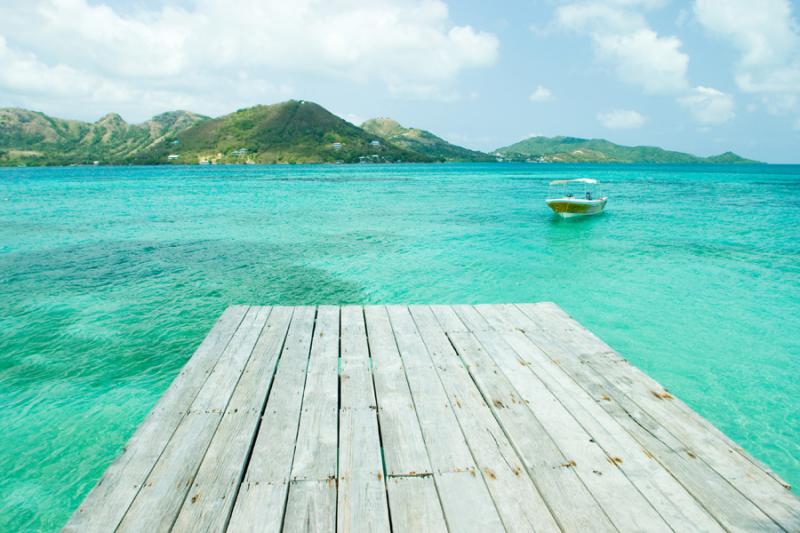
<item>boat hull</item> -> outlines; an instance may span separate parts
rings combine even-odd
[[[546,200],[547,204],[555,213],[564,218],[594,215],[602,213],[605,207],[607,199],[603,198],[595,200],[591,200],[563,198],[551,199]]]

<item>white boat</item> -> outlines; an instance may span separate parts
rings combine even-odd
[[[602,213],[606,205],[607,196],[597,196],[596,191],[597,180],[588,178],[576,178],[578,179],[558,180],[550,182],[550,188],[546,203],[555,213],[564,218],[592,215]],[[553,191],[553,186],[561,186],[557,193]]]

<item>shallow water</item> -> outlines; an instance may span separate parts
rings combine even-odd
[[[800,484],[800,239],[800,166],[709,167],[466,165],[439,165],[0,169],[0,512],[0,530],[59,528],[112,460],[227,304],[408,303],[453,303],[554,301],[795,485]],[[543,201],[549,180],[578,175],[600,178],[611,198],[603,216],[563,222],[553,218]]]

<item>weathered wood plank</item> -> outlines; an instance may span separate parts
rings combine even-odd
[[[526,329],[525,333],[545,354],[565,371],[611,415],[657,460],[665,467],[724,528],[733,531],[761,530],[768,531],[779,531],[778,526],[754,504],[687,448],[670,433],[664,430],[663,426],[601,375],[575,357],[574,351],[564,346],[560,335],[551,335],[538,329]]]
[[[223,315],[117,459],[66,525],[65,531],[440,531],[672,530],[677,531],[800,531],[800,500],[781,486],[782,480],[691,409],[623,358],[552,303],[530,305],[313,307],[286,308],[230,307]]]
[[[248,310],[248,306],[230,306],[221,316],[193,355],[187,362],[167,390],[130,439],[120,455],[104,473],[96,485],[83,501],[64,528],[64,532],[96,532],[116,528],[167,444],[175,429],[185,415],[203,384],[240,325]]]
[[[460,472],[445,472],[434,474],[435,481],[449,529],[454,532],[472,532],[476,533],[499,532],[505,531],[502,522],[496,510],[493,506],[484,481],[476,469]]]
[[[486,354],[472,333],[461,333],[455,332],[448,335],[460,357],[464,360],[471,375],[493,413],[536,483],[539,490],[562,528],[575,531],[592,530],[612,531],[616,529],[575,471],[571,463],[572,459],[564,454],[527,405],[518,395],[511,384]],[[487,330],[488,326],[482,318],[483,325],[477,324],[476,331]],[[457,308],[457,313],[462,316],[463,309]],[[478,312],[471,309],[470,316],[474,315]]]
[[[562,331],[574,337],[574,342],[583,340],[582,345],[593,345],[594,350],[598,348],[607,355],[613,354],[616,359],[627,362],[611,347],[573,318],[557,305],[551,302],[542,302],[535,304],[527,304],[529,309],[535,309],[535,315],[542,313],[555,317],[557,321],[548,325],[552,326],[559,325],[554,331]],[[787,482],[761,461],[751,455],[743,448],[715,426],[678,398],[673,398],[672,407],[684,413],[691,421],[702,429],[723,440],[730,448],[765,472],[782,486],[787,489],[791,488]],[[630,372],[643,382],[658,389],[662,386],[652,378],[631,364]]]
[[[288,496],[286,515],[283,526],[283,531],[336,531],[336,492],[338,429],[338,390],[339,384],[338,371],[340,315],[338,306],[319,306],[311,349],[302,408]]]
[[[495,331],[475,331],[474,336],[481,343],[483,350],[474,351],[476,365],[492,371],[499,370],[513,386],[514,390],[532,412],[588,489],[617,528],[624,531],[646,530],[651,531],[670,531],[669,527],[657,512],[615,463],[619,459],[627,459],[627,455],[623,458],[613,458],[607,455],[595,440],[550,391],[537,375],[521,367],[514,351]],[[484,312],[491,310],[484,307]]]
[[[616,464],[652,504],[668,524],[676,531],[722,531],[721,527],[678,481],[611,416],[599,406],[594,399],[520,331],[517,329],[501,333],[502,337],[513,349],[518,358],[518,364],[538,376],[571,414],[585,429],[609,457],[624,459]],[[501,314],[520,328],[524,327],[526,319],[514,305],[500,305],[487,309],[476,305],[482,315],[493,313]],[[515,371],[522,371],[516,366]]]
[[[291,477],[297,480],[334,480],[336,475],[338,427],[338,367],[339,345],[339,308],[334,306],[319,306],[312,345],[296,447]]]
[[[364,309],[368,340],[374,373],[380,370],[394,371],[398,369],[404,371],[404,366],[398,350],[390,320],[385,306],[377,305],[366,305]]]
[[[282,533],[334,533],[336,529],[336,479],[327,479],[325,480],[292,480],[290,484],[286,514],[283,525]],[[269,531],[267,528],[261,531]]]
[[[454,310],[452,306],[448,305],[431,305],[430,308],[435,315],[445,333],[454,332],[464,332],[468,331],[467,326],[463,323]]]
[[[356,532],[388,532],[390,528],[384,474],[381,462],[379,435],[375,413],[373,409],[361,407],[347,408],[343,407],[339,413],[339,433],[340,437],[337,510],[337,531]]]
[[[732,449],[772,477],[782,486],[787,489],[791,488],[787,482],[765,464],[751,455],[738,444],[707,420],[678,398],[674,398],[673,407],[681,411],[689,418],[703,429],[721,439]],[[543,312],[547,314],[552,314],[561,319],[568,325],[566,330],[571,335],[584,336],[592,343],[605,348],[606,353],[613,353],[619,357],[614,350],[555,304],[551,302],[542,302],[537,304],[532,304],[538,312]],[[652,384],[657,387],[661,387],[658,383],[632,364],[630,371],[646,383]]]
[[[273,482],[269,481],[255,481],[249,482],[245,481],[241,486],[228,527],[226,531],[230,533],[247,533],[276,532],[280,531],[285,514],[287,499],[288,481]]]
[[[367,408],[376,409],[376,403],[371,371],[368,343],[362,308],[358,306],[344,306],[341,310],[341,337],[340,354],[341,360],[340,379],[341,387],[340,391],[342,408]]]
[[[392,531],[396,533],[446,533],[447,529],[442,509],[432,476],[408,476],[406,477],[391,477],[387,479],[389,505],[391,513]]]
[[[234,503],[255,436],[258,424],[274,375],[277,361],[285,340],[293,310],[288,307],[274,307],[264,327],[227,407],[217,430],[208,448],[172,529],[176,532],[219,532],[224,531]]]
[[[553,331],[570,331],[564,342],[573,349],[581,361],[603,374],[620,391],[657,419],[662,426],[733,485],[779,525],[788,530],[800,530],[800,504],[795,496],[759,467],[706,428],[707,422],[691,410],[677,407],[685,404],[663,389],[663,387],[630,364],[598,339],[561,313],[555,312],[552,306],[540,306],[537,315],[543,319],[545,327]]]
[[[307,368],[314,326],[315,311],[314,307],[296,307],[294,311],[265,409],[252,452],[246,475],[238,493],[230,521],[229,531],[278,531],[283,520],[299,422]]]
[[[492,329],[492,326],[475,310],[473,306],[469,305],[454,305],[452,308],[459,320],[463,323],[465,327],[461,329],[461,332],[472,332]]]
[[[192,404],[189,412],[180,423],[118,527],[117,531],[162,531],[171,527],[181,506],[243,370],[249,360],[262,329],[270,313],[270,308],[251,308],[243,319],[241,326],[230,342]]]
[[[404,366],[432,468],[436,472],[459,472],[475,469],[475,464],[447,396],[436,374],[424,343],[418,332],[411,316],[405,306],[386,306]]]
[[[506,530],[523,532],[536,531],[559,531],[559,527],[500,426],[472,380],[466,368],[447,338],[431,308],[423,306],[410,306],[409,308],[423,339],[446,392],[473,456],[491,494]],[[443,312],[437,307],[437,314]],[[445,321],[449,315],[443,314]],[[451,320],[450,326],[456,326]]]
[[[377,414],[363,311],[360,306],[344,306],[341,311],[341,404],[339,414],[339,457],[337,519],[337,530],[347,532],[389,532],[390,528],[385,480],[381,456],[381,447]]]
[[[503,524],[486,485],[476,465],[449,400],[431,360],[426,346],[406,306],[388,306],[387,309],[406,372],[432,468],[435,482],[448,525],[452,531],[504,531]]]
[[[408,476],[430,474],[431,468],[427,453],[402,362],[385,308],[378,306],[368,306],[364,308],[370,351],[373,363],[373,373],[386,469],[389,476]]]

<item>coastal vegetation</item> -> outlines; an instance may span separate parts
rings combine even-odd
[[[279,104],[258,106],[240,110],[219,118],[203,121],[175,135],[149,150],[135,155],[132,160],[137,163],[149,164],[165,162],[172,154],[174,163],[212,162],[217,163],[286,163],[429,162],[434,160],[424,154],[404,149],[373,135],[337,116],[315,103],[293,100]]]
[[[395,120],[388,118],[375,118],[362,123],[361,128],[370,133],[387,140],[400,147],[414,152],[426,155],[438,161],[473,162],[497,161],[495,157],[486,153],[467,149],[450,143],[426,130],[404,127]]]
[[[556,163],[630,163],[653,164],[696,164],[700,163],[723,164],[751,164],[759,162],[743,158],[731,152],[709,157],[702,157],[680,152],[666,150],[658,147],[642,146],[631,147],[619,145],[603,139],[587,139],[572,137],[552,137],[534,136],[506,147],[497,149],[494,153],[503,160]]]
[[[135,125],[128,124],[118,114],[110,113],[93,123],[55,118],[38,112],[13,108],[0,110],[0,165],[10,166],[23,165],[53,165],[90,164],[97,161],[107,164],[125,164],[138,155],[149,151],[164,141],[208,118],[188,111],[174,111],[161,114],[141,124]]]
[[[54,118],[40,112],[14,108],[0,109],[0,166],[38,166],[104,164],[242,164],[448,162],[482,162],[515,161],[549,163],[582,163],[731,164],[756,162],[728,152],[716,156],[704,157],[647,146],[622,146],[603,139],[585,139],[570,137],[532,137],[490,153],[472,150],[452,144],[428,131],[403,126],[388,117],[368,120],[359,127],[337,116],[316,103],[300,100],[291,100],[279,104],[250,107],[218,118],[211,118],[187,111],[175,111],[161,114],[141,124],[128,124],[117,114],[111,113],[92,123]]]

